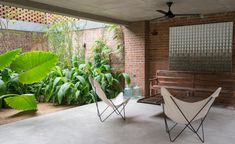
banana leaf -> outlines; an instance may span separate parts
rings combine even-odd
[[[0,70],[4,69],[6,67],[12,63],[12,62],[21,51],[21,49],[15,49],[17,50],[13,50],[0,55]]]
[[[4,96],[8,98],[4,98],[4,100],[7,104],[9,106],[13,108],[13,109],[20,110],[25,110],[23,111],[32,110],[37,110],[37,104],[35,96],[32,94],[26,94],[20,95],[8,94],[10,95],[6,95]],[[10,97],[7,97],[8,96]]]
[[[55,65],[57,63],[58,59],[58,58],[55,54],[48,52],[35,51],[33,52],[29,52],[22,54],[19,56],[12,62],[11,67],[14,70],[19,73],[19,79],[21,83],[26,84],[30,84],[41,81],[41,80],[47,76],[47,75]]]

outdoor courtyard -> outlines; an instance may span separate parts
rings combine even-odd
[[[235,33],[235,0],[130,0],[46,0],[0,0],[0,144],[166,144],[170,143],[183,144],[232,144],[235,140]]]

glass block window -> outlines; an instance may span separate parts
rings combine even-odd
[[[233,22],[225,22],[223,23],[219,23],[196,25],[186,26],[172,27],[170,28],[169,53],[170,70],[196,71],[199,72],[232,72],[232,51],[233,29]]]

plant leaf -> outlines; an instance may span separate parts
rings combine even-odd
[[[12,63],[12,62],[21,51],[21,49],[17,49],[10,51],[0,55],[0,70],[4,69],[6,67]]]
[[[53,82],[53,88],[56,87],[59,82],[62,81],[61,77],[56,77],[54,81]]]
[[[23,111],[30,110],[36,110],[37,108],[37,103],[34,95],[32,94],[24,94],[22,95],[18,95],[10,97],[4,99],[7,104],[11,107],[17,110],[25,110]]]
[[[0,108],[2,108],[3,100],[5,98],[15,96],[18,94],[7,94],[5,95],[1,95],[0,98]]]
[[[129,74],[125,73],[120,74],[125,78],[125,82],[126,81],[129,86],[131,82],[131,80]]]
[[[87,83],[84,77],[82,76],[76,76],[76,77],[82,84],[86,84]]]
[[[109,84],[112,84],[113,80],[112,74],[110,73],[106,73],[105,76]]]
[[[21,83],[26,84],[30,84],[41,81],[51,70],[51,68],[53,68],[57,62],[58,61],[58,57],[56,55],[49,52],[46,52],[36,51],[34,52],[28,52],[21,55],[15,59],[11,65],[11,68],[16,71],[20,73],[19,75],[19,79]]]
[[[0,95],[2,95],[6,93],[6,86],[4,82],[4,80],[3,82],[0,78]]]
[[[64,96],[65,96],[68,91],[70,87],[70,83],[64,83],[60,88],[58,92],[58,103],[61,104]]]
[[[10,70],[6,68],[2,70],[1,72],[2,80],[5,82],[7,82],[11,79]]]

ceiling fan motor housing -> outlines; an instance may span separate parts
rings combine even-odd
[[[175,16],[171,10],[171,7],[173,3],[174,2],[171,1],[167,2],[167,4],[169,8],[169,9],[166,15],[168,18],[172,18],[175,17]]]

